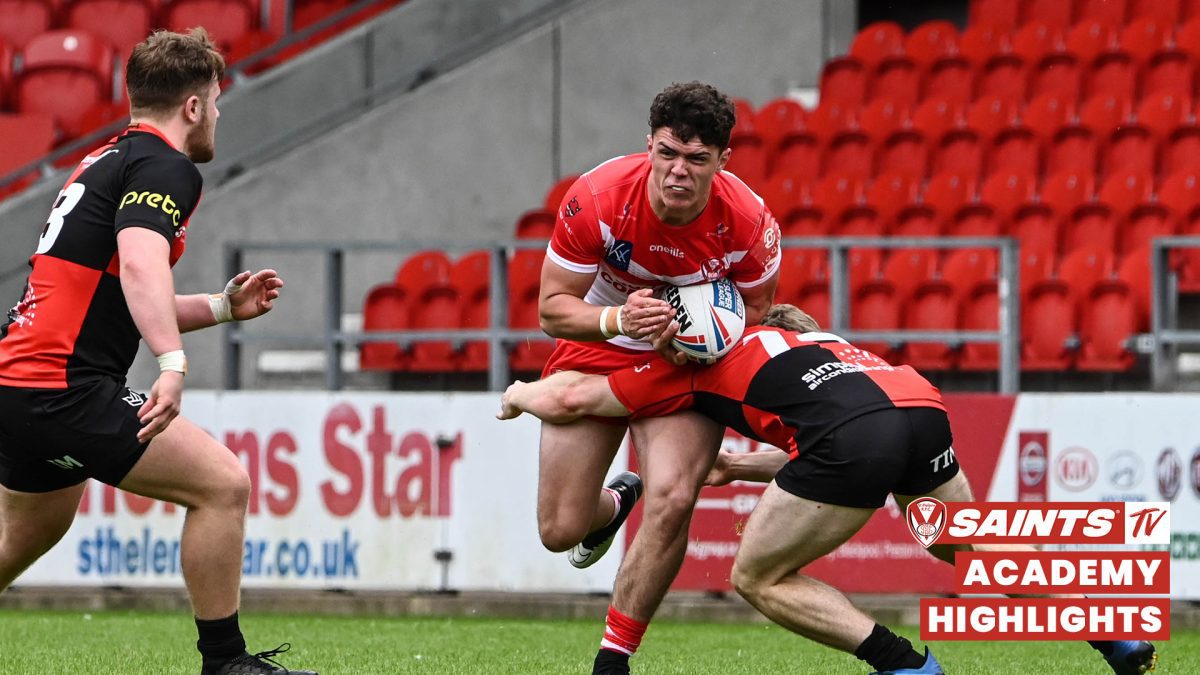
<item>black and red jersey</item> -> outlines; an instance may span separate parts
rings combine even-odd
[[[136,355],[140,336],[130,314],[120,283],[116,233],[127,227],[142,227],[161,233],[170,243],[170,265],[174,265],[185,250],[187,223],[200,198],[203,178],[191,160],[176,148],[156,129],[147,125],[134,125],[83,159],[57,197],[29,262],[32,268],[21,300],[8,313],[7,321],[0,329],[0,385],[30,388],[65,388],[89,377],[106,376],[124,379]]]
[[[862,414],[888,408],[925,407],[944,409],[939,390],[909,366],[893,366],[877,356],[829,333],[799,333],[759,326],[748,329],[739,344],[712,366],[675,366],[659,358],[609,375],[608,381],[616,397],[630,410],[633,418],[664,415],[691,408],[751,438],[769,443],[797,456],[837,426]]]

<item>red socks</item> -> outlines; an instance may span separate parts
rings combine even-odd
[[[637,621],[623,614],[610,605],[607,615],[605,633],[601,645],[601,649],[628,655],[634,654],[639,646],[648,624]]]

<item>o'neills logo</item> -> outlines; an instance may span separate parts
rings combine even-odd
[[[946,521],[946,505],[935,498],[923,497],[910,502],[907,508],[907,521],[911,532],[918,542],[927,548],[932,545],[944,528]]]
[[[649,248],[650,252],[664,253],[678,258],[682,258],[686,255],[678,248],[660,244],[652,244]]]

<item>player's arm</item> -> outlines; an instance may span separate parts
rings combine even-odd
[[[121,285],[132,318],[146,344],[159,359],[162,372],[152,388],[150,397],[138,412],[143,427],[137,437],[145,443],[162,431],[179,412],[186,364],[183,358],[181,335],[177,321],[173,279],[169,262],[170,242],[158,231],[140,227],[126,227],[117,233]]]
[[[175,295],[176,312],[180,333],[210,327],[219,323],[248,320],[262,315],[270,311],[284,284],[275,270],[267,269],[254,273],[243,271],[230,280],[221,293],[211,294]]]
[[[497,415],[498,419],[512,419],[527,411],[547,423],[565,423],[573,421],[584,415],[594,415],[610,417],[621,417],[629,415],[629,411],[616,397],[609,386],[607,377],[600,375],[588,375],[573,371],[562,371],[541,380],[529,383],[518,381],[509,387],[501,397],[501,412]]]
[[[778,268],[767,280],[760,284],[747,288],[739,288],[746,308],[746,326],[755,326],[760,324],[767,311],[774,303],[774,298],[779,279],[779,273]]]
[[[583,300],[594,281],[596,273],[581,273],[568,270],[547,257],[542,270],[539,303],[539,321],[541,329],[552,337],[582,341],[602,341],[619,334],[638,339],[659,331],[673,315],[673,310],[664,301],[654,298],[650,289],[642,289],[631,294],[624,305],[608,308],[587,303]]]
[[[724,485],[736,480],[767,483],[771,482],[777,473],[789,460],[788,454],[782,450],[772,449],[749,453],[732,453],[722,450],[705,480],[705,485],[716,486]]]

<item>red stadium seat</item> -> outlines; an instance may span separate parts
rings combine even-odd
[[[457,291],[451,285],[435,285],[427,289],[412,305],[410,317],[411,328],[415,330],[448,330],[462,328],[462,309]],[[409,370],[415,372],[452,372],[458,369],[459,354],[450,341],[422,341],[413,343],[410,348]]]
[[[1031,201],[1036,193],[1036,174],[1029,172],[1006,170],[994,173],[985,180],[980,189],[980,197],[982,201],[992,206],[997,216],[1004,221],[1009,220],[1018,207],[1027,202]]]
[[[1020,18],[1020,0],[970,0],[968,14],[968,25],[992,24],[1006,30],[1012,30],[1018,25]]]
[[[1069,0],[1025,0],[1024,5],[1023,17],[1025,22],[1040,22],[1050,27],[1065,30],[1071,26],[1073,18],[1071,14],[1072,4]]]
[[[1124,24],[1126,15],[1127,0],[1076,0],[1076,13],[1079,20],[1094,20],[1105,24],[1117,26]]]
[[[1022,303],[1022,369],[1034,371],[1065,371],[1072,365],[1073,353],[1068,343],[1076,336],[1076,306],[1071,292],[1065,283],[1055,280],[1047,280],[1034,285]]]
[[[852,295],[850,321],[852,330],[898,330],[901,326],[901,314],[902,306],[896,290],[886,281],[876,279],[865,284]],[[894,360],[893,347],[886,342],[855,340],[855,345],[888,361]]]
[[[908,303],[917,287],[934,277],[937,267],[937,251],[933,249],[916,249],[904,248],[892,250],[883,266],[882,275],[895,290],[898,301],[903,304]]]
[[[829,217],[836,219],[840,218],[842,213],[854,205],[863,203],[865,199],[865,187],[863,182],[859,177],[840,175],[828,175],[814,188],[813,195],[814,206]]]
[[[867,66],[860,60],[851,56],[832,58],[823,65],[820,81],[820,90],[822,102],[838,102],[859,106],[865,102],[868,76]]]
[[[1122,121],[1127,119],[1132,110],[1130,98],[1113,94],[1101,93],[1087,99],[1080,110],[1080,124],[1091,128],[1101,135],[1106,135]]]
[[[398,268],[395,279],[395,284],[405,292],[411,302],[420,298],[431,288],[451,285],[451,263],[444,253],[440,251],[424,251],[412,255]]]
[[[519,239],[550,239],[553,233],[556,218],[553,212],[538,208],[526,212],[519,217],[515,225],[514,234]]]
[[[1160,91],[1144,96],[1137,108],[1136,117],[1139,123],[1146,126],[1160,138],[1166,137],[1188,118],[1191,112],[1191,99],[1189,95],[1168,91]]]
[[[54,135],[53,119],[45,115],[16,115],[0,113],[0,139],[3,139],[4,152],[0,154],[0,178],[38,160],[49,152],[53,148]],[[0,191],[0,199],[4,195]]]
[[[980,283],[996,280],[998,272],[998,255],[995,249],[970,249],[965,248],[948,250],[939,267],[939,275],[951,285],[960,299],[966,298]]]
[[[877,168],[879,174],[898,174],[916,178],[924,177],[929,168],[929,156],[925,137],[917,130],[910,128],[896,131],[887,137],[879,146],[877,152],[878,161]]]
[[[825,142],[841,131],[859,129],[859,115],[861,108],[858,104],[847,103],[841,100],[833,99],[824,101],[808,115],[808,128]]]
[[[1180,23],[1182,17],[1180,4],[1179,0],[1130,0],[1128,11],[1128,18],[1133,19],[1147,18],[1168,25],[1174,25]]]
[[[914,111],[912,117],[912,123],[915,129],[919,131],[928,139],[939,139],[946,133],[961,123],[965,123],[965,114],[960,104],[949,99],[935,97],[924,100]]]
[[[22,47],[30,40],[36,36],[46,32],[54,26],[59,3],[54,0],[0,0],[0,40],[18,48]]]
[[[1078,100],[1083,88],[1083,67],[1075,56],[1068,52],[1055,52],[1048,55],[1032,66],[1029,93],[1032,97],[1049,94],[1071,102]]]
[[[941,223],[937,213],[930,205],[922,203],[908,203],[895,216],[893,226],[890,231],[891,236],[902,237],[933,237],[941,235]]]
[[[1016,102],[995,96],[986,96],[979,99],[969,107],[966,117],[968,125],[985,138],[989,140],[1001,131],[1013,124],[1019,122],[1019,112],[1020,106]]]
[[[934,208],[942,219],[947,219],[953,216],[959,208],[974,196],[977,188],[975,178],[971,176],[965,176],[955,173],[938,173],[933,176],[926,185],[922,198],[924,202]]]
[[[1044,58],[1054,52],[1064,50],[1065,44],[1061,30],[1062,26],[1054,26],[1036,19],[1029,19],[1017,30],[1012,39],[1013,52],[1027,64],[1033,66],[1037,64]]]
[[[460,306],[462,311],[460,322],[461,327],[465,329],[486,329],[491,325],[490,308],[490,302],[486,296],[472,300],[464,298]],[[471,341],[464,344],[458,364],[459,369],[464,372],[472,373],[487,372],[490,363],[489,352],[489,344],[485,341]]]
[[[890,100],[881,99],[873,101],[863,109],[859,121],[861,129],[877,142],[884,140],[894,132],[903,128],[912,126],[911,117],[908,105]]]
[[[994,138],[988,153],[988,172],[992,174],[1003,172],[1014,172],[1035,175],[1041,171],[1041,149],[1038,137],[1033,130],[1026,126],[1014,125],[1001,130]]]
[[[962,330],[981,331],[997,331],[999,323],[999,299],[996,281],[986,281],[976,285],[963,296],[961,303],[961,319],[959,325]],[[999,367],[999,348],[996,343],[978,342],[966,342],[961,349],[957,366],[962,371],[996,371]]]
[[[1135,172],[1145,174],[1155,174],[1157,169],[1157,144],[1153,133],[1147,126],[1128,119],[1109,136],[1107,146],[1102,153],[1101,161],[1104,166],[1118,168],[1122,171]]]
[[[776,153],[784,137],[793,130],[806,130],[807,112],[803,105],[791,98],[776,98],[764,105],[755,115],[755,125],[758,131],[771,154]]]
[[[968,127],[954,128],[943,136],[933,152],[932,172],[937,173],[951,173],[969,177],[973,180],[980,175],[983,165],[984,143],[979,133]]]
[[[23,68],[17,79],[16,87],[15,108],[18,112],[50,115],[69,138],[84,133],[83,121],[91,107],[113,101],[113,51],[103,40],[83,31],[61,30],[44,33],[30,40],[25,47]]]
[[[543,208],[548,211],[557,214],[561,206],[561,203],[572,185],[578,180],[579,176],[574,174],[570,174],[558,180],[547,192],[544,198],[543,204]]]
[[[1116,241],[1117,219],[1109,206],[1102,202],[1092,202],[1083,204],[1070,213],[1064,223],[1061,238],[1061,249],[1066,255],[1079,250],[1092,251],[1100,250],[1107,251],[1115,250]]]
[[[974,89],[975,69],[968,59],[960,55],[948,55],[939,58],[926,67],[923,88],[923,99],[944,99],[963,106],[971,101]]]
[[[849,284],[851,297],[856,295],[866,284],[882,280],[882,253],[881,249],[865,248],[853,248],[848,251]]]
[[[1149,330],[1149,324],[1151,285],[1150,247],[1148,245],[1131,251],[1124,256],[1117,270],[1117,277],[1123,281],[1130,289],[1136,302],[1138,311],[1137,322],[1138,330]]]
[[[535,329],[539,327],[538,305],[541,269],[545,254],[544,250],[521,249],[515,252],[509,262],[509,327],[521,329]],[[510,367],[514,370],[521,372],[540,371],[553,349],[553,342],[538,340],[529,340],[515,346],[510,355]]]
[[[460,323],[463,328],[487,328],[490,324],[490,304],[489,299],[491,256],[489,251],[483,250],[469,253],[463,256],[452,265],[450,277],[459,297],[461,313]],[[464,371],[473,372],[485,371],[488,367],[488,346],[486,342],[474,341],[464,344],[459,367]]]
[[[882,174],[873,181],[866,194],[866,201],[871,204],[885,221],[891,221],[907,205],[915,201],[918,195],[920,179],[908,174],[902,172]]]
[[[829,140],[823,164],[825,172],[866,179],[873,174],[874,154],[874,147],[869,136],[861,130],[853,129],[837,133]]]
[[[785,248],[781,255],[779,283],[776,293],[778,302],[789,302],[803,308],[802,301],[807,289],[814,284],[828,284],[828,255],[825,249],[799,249]]]
[[[760,189],[766,179],[767,171],[767,147],[759,134],[751,129],[748,130],[739,125],[733,129],[729,146],[731,154],[725,170],[734,174],[753,189]]]
[[[851,43],[849,53],[860,60],[869,67],[876,66],[888,57],[904,54],[904,30],[900,25],[892,22],[876,22],[860,30]]]
[[[1099,200],[1112,208],[1117,218],[1124,219],[1135,206],[1150,199],[1153,192],[1153,180],[1149,174],[1130,171],[1123,171],[1112,175],[1101,185],[1097,196]]]
[[[1200,293],[1200,247],[1195,248],[1188,248],[1177,251],[1171,256],[1171,267],[1178,273],[1178,284],[1180,292],[1191,294]],[[1192,236],[1200,235],[1200,212],[1194,211],[1183,217],[1178,234]]]
[[[1200,170],[1200,128],[1194,121],[1190,121],[1177,127],[1168,134],[1160,146],[1162,173],[1168,175],[1191,172]]]
[[[954,290],[947,282],[939,280],[929,280],[917,287],[905,313],[904,328],[912,330],[954,330],[958,323],[958,305]],[[946,342],[922,342],[915,341],[905,344],[903,362],[922,370],[950,370],[954,365],[954,352]]]
[[[1002,234],[1002,223],[994,207],[989,203],[982,201],[973,201],[963,205],[953,215],[947,228],[947,235],[959,237],[994,237]]]
[[[1155,237],[1174,235],[1177,229],[1178,220],[1165,205],[1157,202],[1148,202],[1136,206],[1129,215],[1119,232],[1118,253],[1123,256],[1131,253],[1136,250],[1149,247],[1150,240]]]
[[[1095,183],[1093,175],[1089,172],[1081,173],[1067,171],[1054,174],[1046,178],[1039,194],[1041,201],[1048,205],[1059,215],[1064,217],[1072,212],[1081,204],[1092,199],[1095,193]]]
[[[65,9],[64,24],[71,28],[88,31],[104,39],[116,49],[119,59],[123,63],[136,44],[146,38],[154,26],[158,3],[153,0],[72,0]]]
[[[408,299],[404,291],[391,283],[377,286],[370,290],[364,302],[363,317],[363,332],[380,331],[395,331],[406,330],[410,328]],[[360,367],[364,370],[381,370],[385,371],[402,370],[407,367],[407,353],[394,342],[365,342],[360,344]]]
[[[1148,62],[1152,55],[1170,46],[1172,35],[1171,27],[1151,19],[1142,18],[1131,22],[1123,27],[1120,34],[1120,40],[1121,48],[1132,55],[1137,62],[1142,63]]]
[[[921,72],[917,64],[905,54],[887,58],[876,67],[872,74],[869,89],[870,100],[886,100],[909,106],[915,104],[919,97],[919,88]]]
[[[1137,92],[1137,79],[1138,71],[1137,64],[1130,53],[1118,49],[1114,49],[1102,53],[1085,73],[1085,95],[1092,96],[1108,94],[1124,100],[1134,99]]]
[[[958,54],[958,31],[955,25],[947,21],[935,20],[924,22],[912,30],[905,39],[905,51],[909,57],[921,67],[927,69],[940,58]]]
[[[821,148],[820,139],[808,129],[798,129],[785,134],[779,141],[779,149],[773,161],[772,176],[786,176],[802,181],[815,181],[820,174],[820,158]]]
[[[961,54],[977,67],[981,67],[989,60],[997,55],[1012,54],[1012,46],[1010,38],[1010,28],[990,22],[971,23],[961,34],[959,42]]]
[[[808,284],[804,287],[795,304],[815,319],[821,326],[831,328],[830,293],[827,280]]]
[[[1174,48],[1168,48],[1160,51],[1152,55],[1145,66],[1142,87],[1143,96],[1158,92],[1169,92],[1186,96],[1191,93],[1194,74],[1192,58],[1188,53]]]
[[[1185,23],[1177,28],[1175,36],[1175,43],[1177,47],[1190,55],[1194,61],[1200,57],[1200,13],[1196,13]],[[1196,2],[1197,6],[1200,6],[1200,1],[1196,0],[1187,0],[1190,2]]]
[[[1115,27],[1093,19],[1081,19],[1074,24],[1067,34],[1066,41],[1068,51],[1076,55],[1081,64],[1090,64],[1102,54],[1119,47],[1118,33]]]
[[[1064,256],[1059,264],[1056,272],[1059,279],[1066,283],[1076,298],[1084,298],[1100,280],[1110,276],[1114,273],[1114,257],[1110,249],[1095,248],[1077,250]]]
[[[1101,140],[1091,127],[1076,124],[1069,124],[1061,127],[1049,140],[1046,150],[1046,170],[1048,174],[1071,173],[1092,175],[1096,170],[1099,161]]]
[[[1082,305],[1079,336],[1080,346],[1075,368],[1084,371],[1122,372],[1131,368],[1137,359],[1129,348],[1131,339],[1137,330],[1137,307],[1132,290],[1120,279],[1106,279],[1095,286]]]
[[[1037,283],[1054,277],[1054,268],[1056,260],[1054,255],[1038,251],[1021,251],[1019,277],[1020,291],[1023,297]]]
[[[1010,103],[1017,104],[1025,100],[1029,77],[1029,70],[1027,65],[1019,56],[1009,53],[995,55],[985,61],[980,67],[976,84],[977,96],[981,98],[997,98]]]
[[[1027,105],[1022,115],[1022,122],[1035,131],[1043,141],[1050,141],[1059,128],[1067,124],[1074,114],[1074,107],[1073,100],[1064,98],[1056,93],[1045,93],[1037,96]]]
[[[787,175],[777,174],[767,181],[759,193],[762,198],[777,220],[783,221],[789,217],[795,209],[800,206],[803,183],[799,180]]]
[[[864,202],[860,202],[843,211],[840,216],[833,217],[830,235],[837,236],[862,237],[875,237],[884,235],[886,224],[875,209]]]
[[[1170,175],[1161,185],[1158,190],[1159,201],[1170,210],[1177,219],[1187,218],[1200,204],[1200,171],[1185,171]]]
[[[258,0],[171,0],[164,8],[161,19],[166,28],[175,31],[182,31],[195,26],[204,26],[217,44],[224,52],[230,50],[236,42],[240,41],[259,27],[259,16],[260,6]]]
[[[1029,203],[1021,206],[1013,215],[1008,233],[1019,240],[1022,253],[1037,253],[1053,256],[1058,249],[1059,239],[1059,218],[1049,206],[1043,203]]]

